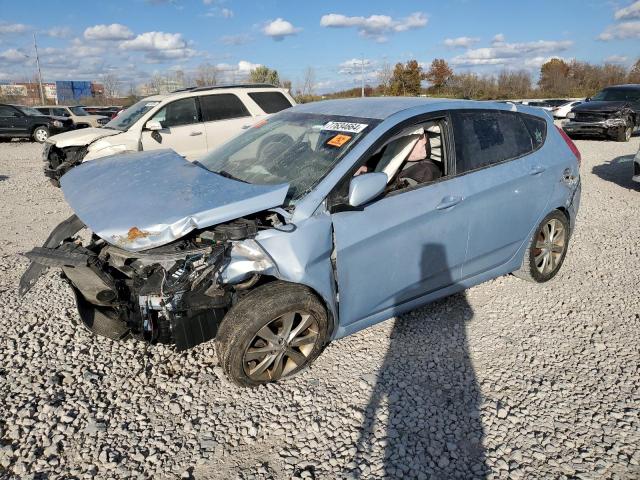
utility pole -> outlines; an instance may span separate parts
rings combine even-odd
[[[40,97],[41,103],[43,106],[45,104],[44,93],[42,79],[41,69],[40,65],[36,39],[36,35],[34,32],[33,36],[34,40],[34,46],[36,58],[36,62],[38,74],[39,90]]]
[[[361,67],[361,97],[365,97],[364,84],[364,54],[362,54]]]

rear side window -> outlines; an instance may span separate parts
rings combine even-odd
[[[0,106],[0,117],[17,117],[18,115],[16,111],[16,110],[11,107],[5,106]]]
[[[533,150],[537,149],[544,144],[546,137],[546,121],[538,117],[533,116],[529,115],[520,115],[521,119],[525,125],[531,137]]]
[[[235,94],[218,94],[199,97],[203,119],[206,122],[245,117],[251,115],[242,102]]]
[[[511,112],[495,111],[469,111],[465,112],[453,112],[453,126],[455,138],[456,162],[456,172],[459,174],[496,164],[524,155],[534,150],[532,137],[519,115]]]
[[[256,103],[265,113],[269,114],[278,112],[292,106],[288,99],[280,92],[252,92],[248,93],[249,97],[256,102]]]

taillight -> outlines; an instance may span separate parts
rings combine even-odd
[[[581,154],[579,150],[575,144],[572,140],[560,127],[556,126],[556,128],[560,134],[567,144],[570,149],[577,159],[579,168],[581,165]]]

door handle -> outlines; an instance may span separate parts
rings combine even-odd
[[[530,175],[538,175],[542,173],[546,170],[546,168],[541,166],[533,166],[530,171]]]
[[[443,198],[439,204],[437,205],[436,209],[441,210],[447,209],[453,207],[462,201],[462,197],[452,196],[448,196]]]
[[[192,132],[188,135],[193,136],[197,136],[202,135],[202,134],[201,130],[200,132]]]

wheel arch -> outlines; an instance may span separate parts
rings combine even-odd
[[[336,325],[336,319],[330,304],[312,285],[288,280],[284,278],[280,278],[273,275],[264,274],[260,274],[260,280],[247,291],[251,291],[253,288],[278,281],[291,284],[292,285],[301,285],[308,288],[311,292],[324,307],[326,312],[328,328],[327,329],[327,344],[332,340]]]

